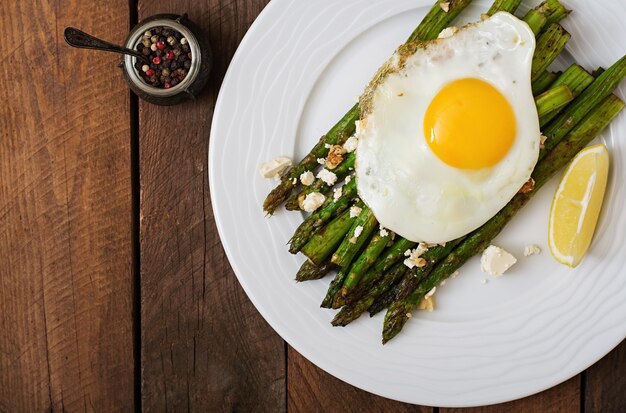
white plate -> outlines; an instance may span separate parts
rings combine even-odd
[[[222,242],[239,281],[263,317],[296,350],[327,372],[353,385],[379,395],[416,404],[454,407],[491,404],[527,396],[563,382],[596,362],[626,337],[626,238],[625,188],[621,181],[626,157],[626,117],[621,115],[601,137],[612,152],[611,180],[603,214],[591,252],[576,271],[557,265],[546,248],[548,209],[555,182],[548,185],[508,226],[495,243],[514,253],[520,261],[508,274],[483,286],[477,258],[464,265],[460,275],[438,290],[436,312],[417,314],[397,337],[384,347],[380,343],[382,314],[372,319],[363,317],[346,328],[332,328],[329,322],[335,312],[318,308],[330,279],[299,284],[292,280],[304,257],[290,255],[285,244],[303,217],[299,214],[281,211],[268,220],[261,209],[263,199],[276,182],[260,179],[257,164],[282,154],[299,160],[320,136],[344,114],[374,72],[408,36],[434,0],[273,0],[264,10],[241,43],[226,75],[214,114],[209,153],[209,176],[214,212]],[[606,0],[600,3],[579,0],[566,2],[575,12],[564,23],[574,36],[566,51],[588,69],[615,62],[624,52],[626,4],[620,0]],[[474,20],[489,7],[489,2],[476,0],[463,15],[462,21]],[[540,256],[522,257],[525,244],[538,243],[544,251]]]

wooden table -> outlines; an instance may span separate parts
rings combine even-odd
[[[451,409],[411,406],[377,397],[343,383],[312,365],[291,348],[266,324],[242,291],[225,257],[213,220],[207,178],[207,151],[211,116],[221,81],[238,43],[268,0],[156,0],[92,2],[45,0],[38,2],[5,2],[0,12],[1,97],[0,118],[0,412],[165,411],[318,412],[457,412]],[[195,102],[169,108],[149,105],[131,95],[116,64],[118,56],[68,48],[61,37],[64,26],[73,25],[119,44],[138,19],[160,12],[187,13],[207,31],[217,56],[208,90]],[[477,412],[626,412],[626,342],[589,370],[539,395],[498,406],[466,410]]]

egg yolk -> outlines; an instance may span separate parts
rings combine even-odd
[[[516,123],[512,107],[505,97],[494,87],[485,81],[473,78],[466,78],[451,82],[444,87],[431,102],[426,112],[424,122],[424,132],[427,143],[436,156],[447,164],[460,169],[480,169],[493,166],[503,159],[513,144],[516,133]]]

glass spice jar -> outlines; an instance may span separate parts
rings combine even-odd
[[[159,105],[174,105],[196,97],[207,83],[212,65],[212,53],[209,45],[199,28],[184,15],[166,14],[158,14],[145,19],[136,25],[131,31],[125,42],[125,47],[135,50],[144,37],[144,33],[158,27],[166,27],[182,34],[187,40],[191,54],[191,64],[185,77],[177,84],[168,88],[155,87],[147,83],[141,76],[136,66],[137,58],[129,55],[124,55],[120,64],[131,90],[141,98],[151,103]]]

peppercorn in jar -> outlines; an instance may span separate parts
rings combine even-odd
[[[134,66],[145,83],[154,87],[168,89],[177,85],[184,80],[189,73],[191,67],[192,57],[191,49],[186,38],[178,31],[166,26],[160,26],[152,28],[144,33],[136,47],[138,51],[147,57],[148,61],[136,61]]]

